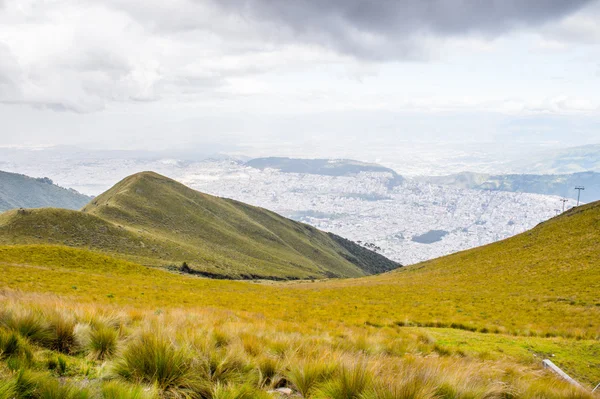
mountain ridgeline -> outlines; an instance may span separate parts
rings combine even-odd
[[[393,170],[380,165],[345,159],[305,159],[281,157],[267,157],[265,158],[257,158],[246,162],[246,165],[258,169],[265,169],[267,168],[276,169],[284,173],[300,173],[330,176],[348,176],[355,175],[362,172],[368,172],[385,173],[390,175],[390,179],[389,186],[395,186],[400,184],[405,180]]]
[[[19,174],[0,171],[0,212],[17,208],[27,208],[56,207],[70,209],[80,209],[92,199],[72,189],[68,189],[55,185],[49,178],[34,178]]]
[[[555,195],[568,198],[576,198],[577,192],[573,189],[577,186],[584,186],[585,190],[581,194],[581,202],[590,202],[600,200],[600,173],[589,171],[569,174],[540,175],[526,174],[491,175],[478,173],[466,172],[445,176],[422,177],[416,180],[433,184],[454,186],[461,188],[515,192],[522,192],[549,195]]]
[[[142,172],[126,178],[104,193],[95,198],[80,211],[50,208],[42,209],[13,210],[0,215],[0,244],[35,244],[46,243],[86,248],[149,266],[178,267],[184,262],[188,265],[185,272],[218,278],[267,279],[295,279],[337,277],[356,277],[388,271],[401,265],[333,234],[323,232],[308,225],[292,221],[272,212],[236,201],[212,196],[195,191],[175,181],[152,172]]]

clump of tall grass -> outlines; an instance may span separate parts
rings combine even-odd
[[[60,355],[56,357],[51,357],[47,359],[47,363],[46,363],[48,370],[55,372],[59,376],[65,376],[69,368],[69,365],[67,361],[63,356]]]
[[[374,381],[373,375],[365,362],[360,361],[349,367],[341,367],[329,380],[322,384],[316,392],[315,397],[321,399],[360,399],[362,395],[372,389]]]
[[[68,363],[66,359],[62,356],[58,356],[57,359],[57,370],[60,376],[61,375],[62,376],[66,374],[68,369]]]
[[[7,312],[2,315],[1,322],[4,327],[16,332],[23,337],[36,344],[54,350],[65,353],[72,353],[76,347],[75,326],[76,324],[75,319],[72,315],[68,315],[58,312],[41,312],[33,310],[16,310],[11,312]]]
[[[48,315],[49,330],[51,334],[51,338],[49,344],[49,348],[67,354],[74,352],[77,347],[77,342],[75,330],[76,324],[75,318],[71,315],[67,315],[57,312],[55,312]]]
[[[276,387],[281,383],[283,378],[280,374],[281,366],[279,361],[269,356],[263,356],[256,359],[256,367],[258,374],[258,384],[261,388],[268,387]]]
[[[214,347],[219,348],[226,347],[230,342],[231,341],[231,337],[223,331],[218,329],[214,329],[212,332],[212,338],[214,342]]]
[[[0,330],[0,360],[17,359],[29,363],[33,357],[33,353],[28,343],[21,338],[16,332],[12,331]]]
[[[0,399],[13,399],[15,398],[17,393],[16,392],[15,384],[13,380],[0,380]]]
[[[329,378],[335,371],[335,366],[336,365],[318,362],[304,362],[303,364],[292,366],[288,372],[285,375],[288,380],[301,395],[306,398],[310,396],[318,385]]]
[[[282,359],[289,353],[295,352],[295,347],[292,346],[289,340],[273,340],[269,345],[269,352],[278,357]]]
[[[41,312],[30,310],[14,310],[12,311],[5,311],[0,316],[0,324],[6,328],[16,332],[34,343],[44,346],[50,343],[52,339],[52,333],[50,330],[49,326]]]
[[[522,376],[516,374],[509,378],[512,397],[517,398],[533,398],[556,399],[568,398],[571,399],[588,399],[599,398],[582,388],[575,387],[564,381],[558,381],[554,379],[550,379],[548,375],[541,378],[522,378]]]
[[[58,379],[44,379],[42,384],[38,386],[39,394],[38,399],[88,399],[91,395],[87,389],[81,389],[68,384],[61,383]]]
[[[198,373],[193,367],[192,359],[185,349],[175,347],[173,343],[161,336],[146,332],[129,344],[113,367],[113,373],[117,376],[134,383],[148,383],[154,385],[167,396],[186,396],[191,398],[200,397],[199,392],[206,391],[206,383],[198,377]]]
[[[101,325],[90,330],[88,334],[87,347],[92,358],[101,361],[114,356],[117,351],[118,339],[118,333],[113,328]]]
[[[454,383],[446,382],[439,385],[435,391],[435,398],[445,399],[464,398],[480,398],[499,399],[516,397],[510,393],[510,387],[503,384],[489,385],[488,386],[475,383],[471,380],[467,380],[465,381],[455,381]]]
[[[254,381],[258,379],[256,374],[252,373],[252,365],[248,363],[241,353],[234,351],[227,352],[223,351],[212,351],[205,356],[201,361],[200,368],[203,378],[213,384],[219,383],[222,384],[239,384],[250,380]]]
[[[86,399],[90,397],[90,392],[86,389],[79,389],[70,384],[58,382],[59,380],[51,378],[44,374],[31,372],[23,369],[15,376],[13,388],[16,398],[31,399]]]
[[[264,343],[257,336],[245,333],[240,335],[240,339],[245,352],[252,356],[257,356],[261,354],[264,348]]]
[[[369,390],[361,395],[361,399],[439,399],[443,398],[436,392],[440,370],[430,366],[422,366],[414,364],[407,365],[397,372],[392,380],[378,382]]]
[[[104,327],[109,327],[117,331],[123,328],[126,323],[127,317],[121,314],[113,313],[104,314],[96,315],[94,314],[90,315],[90,319],[88,324],[95,328]]]
[[[21,369],[16,375],[14,379],[14,390],[17,398],[35,398],[38,391],[38,387],[41,381],[39,374],[35,374],[25,369]]]
[[[109,381],[101,386],[101,394],[103,399],[152,399],[157,396],[151,391],[146,391],[143,387],[129,384],[118,381]]]
[[[268,393],[257,389],[249,384],[237,385],[225,385],[218,382],[213,388],[211,394],[211,399],[272,399],[275,397]]]

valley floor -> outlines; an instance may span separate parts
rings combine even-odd
[[[367,278],[318,282],[258,283],[210,280],[141,266],[83,250],[50,246],[6,246],[0,248],[0,279],[2,283],[0,320],[1,374],[0,392],[37,387],[38,392],[58,392],[58,397],[97,397],[114,398],[147,397],[248,398],[273,397],[265,392],[286,386],[310,398],[535,398],[592,398],[588,391],[578,390],[561,381],[540,366],[547,357],[589,388],[600,380],[597,307],[585,318],[586,305],[564,304],[569,313],[581,307],[582,311],[569,317],[555,301],[550,308],[528,306],[524,302],[505,300],[505,310],[476,296],[470,302],[460,303],[460,289],[435,295],[422,280],[406,275],[410,270]],[[526,328],[521,321],[526,316],[532,321]]]

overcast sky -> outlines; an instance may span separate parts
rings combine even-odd
[[[266,155],[302,149],[310,155],[311,147],[321,155],[337,143],[336,157],[350,144],[359,149],[364,143],[437,142],[545,143],[560,146],[600,142],[600,1],[577,0],[159,0],[0,0],[0,146],[18,146],[74,144],[92,148],[154,149],[199,147],[211,144],[227,148],[254,148]]]

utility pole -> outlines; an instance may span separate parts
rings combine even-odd
[[[555,213],[556,217],[560,212],[560,209],[555,209]]]
[[[564,199],[559,200],[563,203],[562,207],[562,211],[564,214],[565,208],[565,203],[568,202],[568,199],[562,198]]]
[[[580,200],[580,195],[582,190],[585,190],[585,187],[583,186],[576,186],[575,189],[576,190],[578,191],[577,204],[577,206],[579,206]]]

